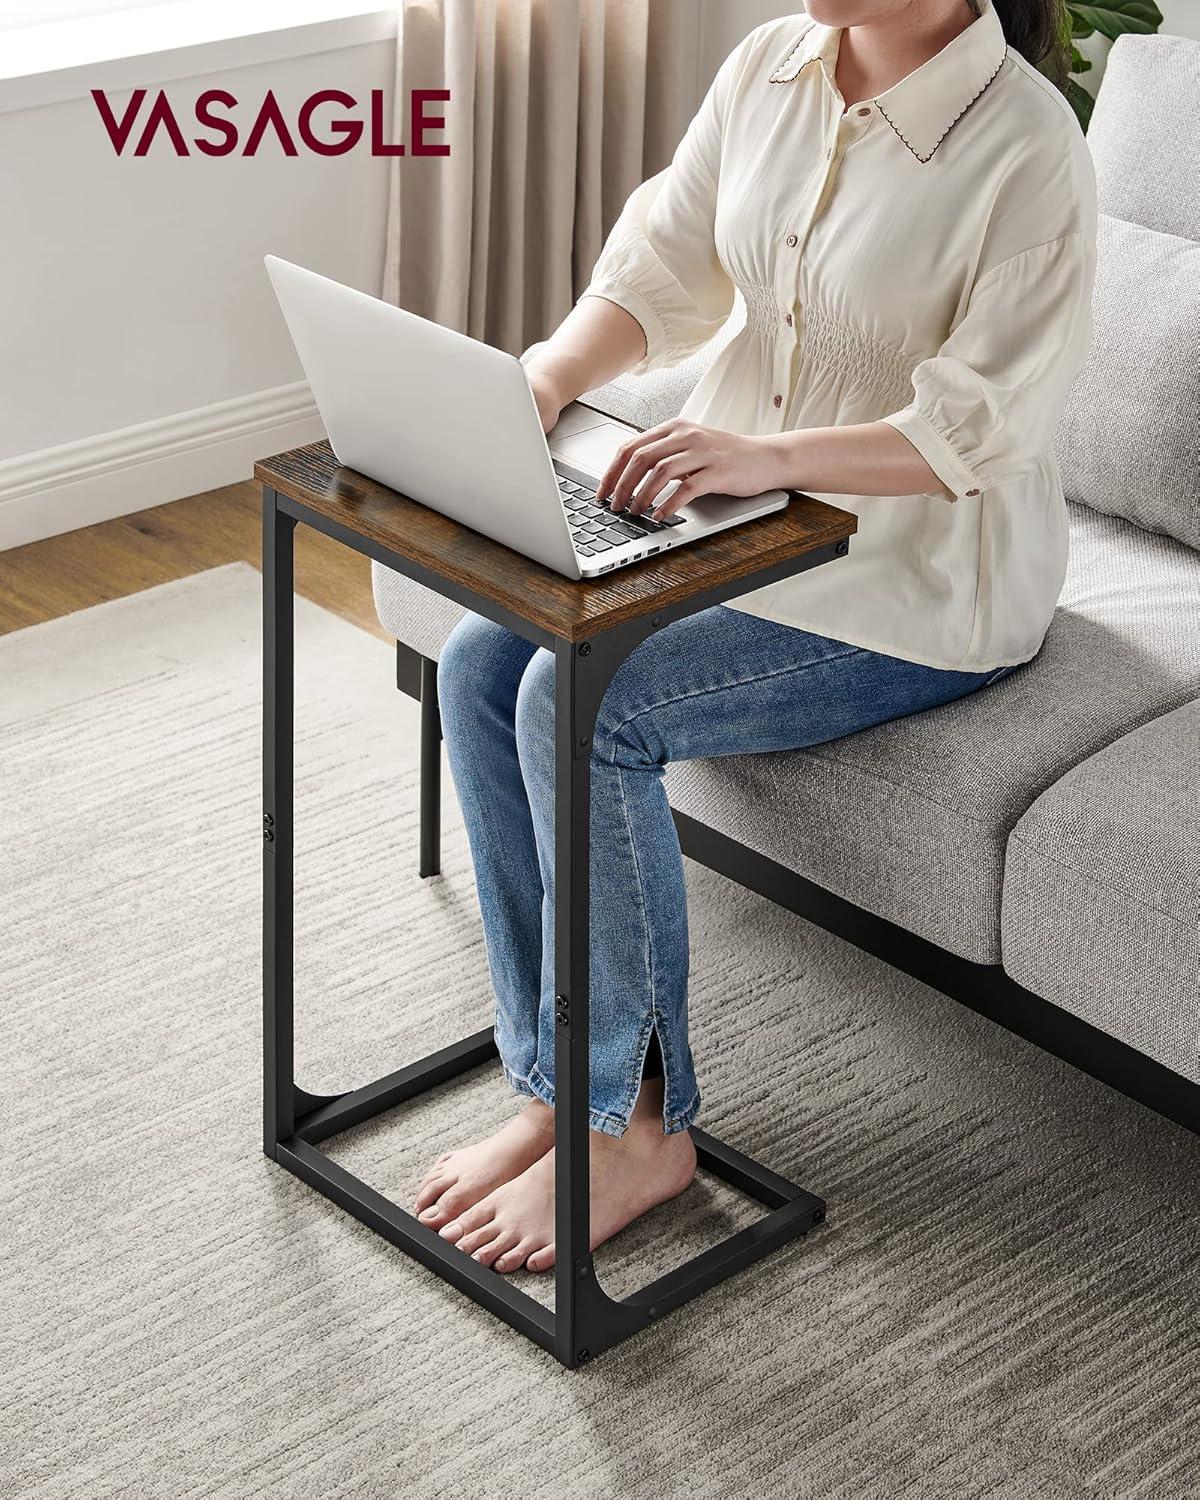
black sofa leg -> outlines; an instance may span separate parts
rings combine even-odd
[[[420,693],[421,715],[420,746],[420,841],[419,872],[421,879],[441,874],[441,726],[437,692],[437,663],[422,657],[420,664]]]

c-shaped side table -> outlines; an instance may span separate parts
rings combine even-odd
[[[589,1152],[589,830],[591,734],[605,689],[625,657],[654,632],[677,619],[846,554],[857,518],[805,495],[795,495],[787,510],[590,582],[572,582],[338,464],[327,444],[316,444],[258,463],[264,508],[264,1150],[270,1158],[574,1368],[824,1220],[822,1200],[698,1129],[692,1131],[701,1165],[768,1207],[767,1215],[629,1297],[615,1301],[597,1284],[590,1247]],[[377,1081],[339,1096],[316,1096],[295,1085],[293,1073],[293,533],[300,521],[554,652],[556,667],[556,1110],[556,1255],[554,1311],[525,1294],[514,1280],[485,1268],[318,1150],[317,1144],[497,1056],[490,1027]]]

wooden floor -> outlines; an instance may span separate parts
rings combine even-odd
[[[259,567],[261,552],[261,514],[259,485],[248,481],[0,553],[0,635],[234,561],[243,560]],[[373,605],[369,561],[304,526],[296,527],[295,579],[297,592],[383,639],[391,639],[379,624]]]

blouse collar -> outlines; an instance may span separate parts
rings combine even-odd
[[[979,0],[981,15],[935,55],[873,100],[881,114],[918,161],[928,162],[950,129],[996,77],[1008,51],[1001,24],[990,0]],[[793,83],[808,64],[818,63],[832,88],[842,29],[815,23],[809,26],[784,63],[769,77],[772,83]]]

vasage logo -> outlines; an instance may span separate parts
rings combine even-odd
[[[189,156],[194,151],[211,157],[256,155],[269,134],[273,137],[270,147],[294,158],[303,149],[318,155],[337,156],[356,149],[368,129],[368,122],[344,114],[359,108],[357,99],[338,89],[320,90],[307,98],[296,113],[293,127],[270,89],[249,121],[242,117],[241,126],[249,126],[244,138],[236,114],[241,109],[237,97],[225,89],[208,89],[197,97],[191,111],[195,125],[208,133],[188,138],[164,91],[160,90],[144,117],[142,107],[149,91],[135,88],[119,119],[103,90],[90,91],[114,150],[121,156],[138,132],[131,155],[145,157],[159,138],[178,156]],[[411,90],[409,144],[387,141],[382,90],[372,90],[369,107],[369,149],[372,156],[449,156],[451,146],[428,138],[446,128],[445,116],[426,113],[429,104],[451,101],[450,90]]]

